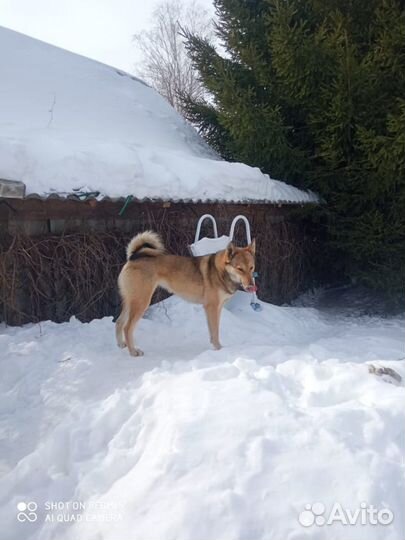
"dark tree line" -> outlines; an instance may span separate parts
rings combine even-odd
[[[404,290],[405,261],[405,0],[214,0],[217,15],[216,34],[222,47],[220,51],[209,41],[190,31],[185,31],[186,47],[201,81],[211,98],[198,100],[183,92],[182,98],[185,114],[199,129],[208,142],[226,158],[246,162],[292,184],[317,191],[327,203],[314,217],[326,231],[326,255],[340,274],[388,292],[397,299]]]

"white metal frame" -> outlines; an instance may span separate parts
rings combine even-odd
[[[194,242],[198,242],[199,238],[202,224],[207,218],[211,220],[213,226],[214,232],[214,237],[218,239],[218,233],[216,221],[214,217],[210,214],[203,214],[205,215],[201,216],[198,222],[196,232],[195,238]]]
[[[233,220],[231,226],[229,235],[230,241],[232,241],[234,237],[234,233],[237,222],[241,220],[245,223],[245,226],[247,241],[248,244],[251,244],[251,234],[250,225],[248,219],[243,215],[237,215]]]

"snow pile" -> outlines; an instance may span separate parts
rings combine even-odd
[[[132,195],[138,198],[213,200],[235,201],[316,202],[317,197],[262,174],[259,169],[238,163],[229,163],[221,160],[163,98],[141,81],[123,72],[4,28],[0,28],[0,70],[1,74],[0,97],[0,178],[23,181],[27,187],[27,193],[47,194],[52,192],[68,194],[75,190],[99,191],[103,195],[115,197]]]
[[[11,540],[120,540],[125,539],[172,540],[287,540],[308,538],[318,540],[404,540],[405,483],[403,466],[405,405],[403,384],[390,384],[368,372],[367,363],[388,366],[405,377],[403,354],[403,319],[351,318],[322,313],[310,308],[285,308],[266,305],[260,314],[249,308],[246,296],[241,295],[223,312],[221,352],[208,350],[203,309],[173,298],[152,308],[138,327],[139,344],[147,355],[135,360],[115,346],[112,320],[108,318],[81,325],[76,319],[64,324],[47,323],[1,330],[1,430],[7,438],[2,446],[0,512],[4,538]],[[354,512],[363,503],[393,512],[394,518],[389,525],[301,525],[297,519],[307,503],[322,503],[328,511],[335,502]],[[35,522],[17,521],[17,503],[32,501],[38,505]],[[49,510],[49,502],[60,502],[59,510]],[[73,502],[82,504],[81,510],[72,510]]]

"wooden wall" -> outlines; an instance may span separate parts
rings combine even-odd
[[[80,201],[71,199],[50,198],[46,199],[30,198],[24,200],[0,198],[0,319],[14,325],[48,319],[63,321],[74,315],[84,320],[107,315],[115,315],[119,308],[116,287],[116,278],[125,258],[125,245],[133,234],[151,228],[161,233],[169,250],[182,255],[188,254],[188,245],[193,242],[197,220],[204,212],[216,216],[219,234],[228,234],[231,221],[238,214],[246,214],[251,224],[252,234],[257,240],[258,250],[257,259],[259,298],[279,304],[290,300],[311,284],[313,277],[312,261],[316,244],[297,214],[297,207],[262,204],[227,204],[147,202],[131,201],[124,208],[125,200]],[[245,238],[242,224],[236,235],[237,243],[243,245]],[[203,234],[212,235],[210,225],[207,221]],[[94,277],[90,272],[94,266]]]

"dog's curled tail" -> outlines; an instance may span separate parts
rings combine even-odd
[[[141,257],[151,257],[159,255],[165,252],[165,248],[160,235],[152,231],[145,231],[134,236],[127,246],[127,261],[134,260]]]

